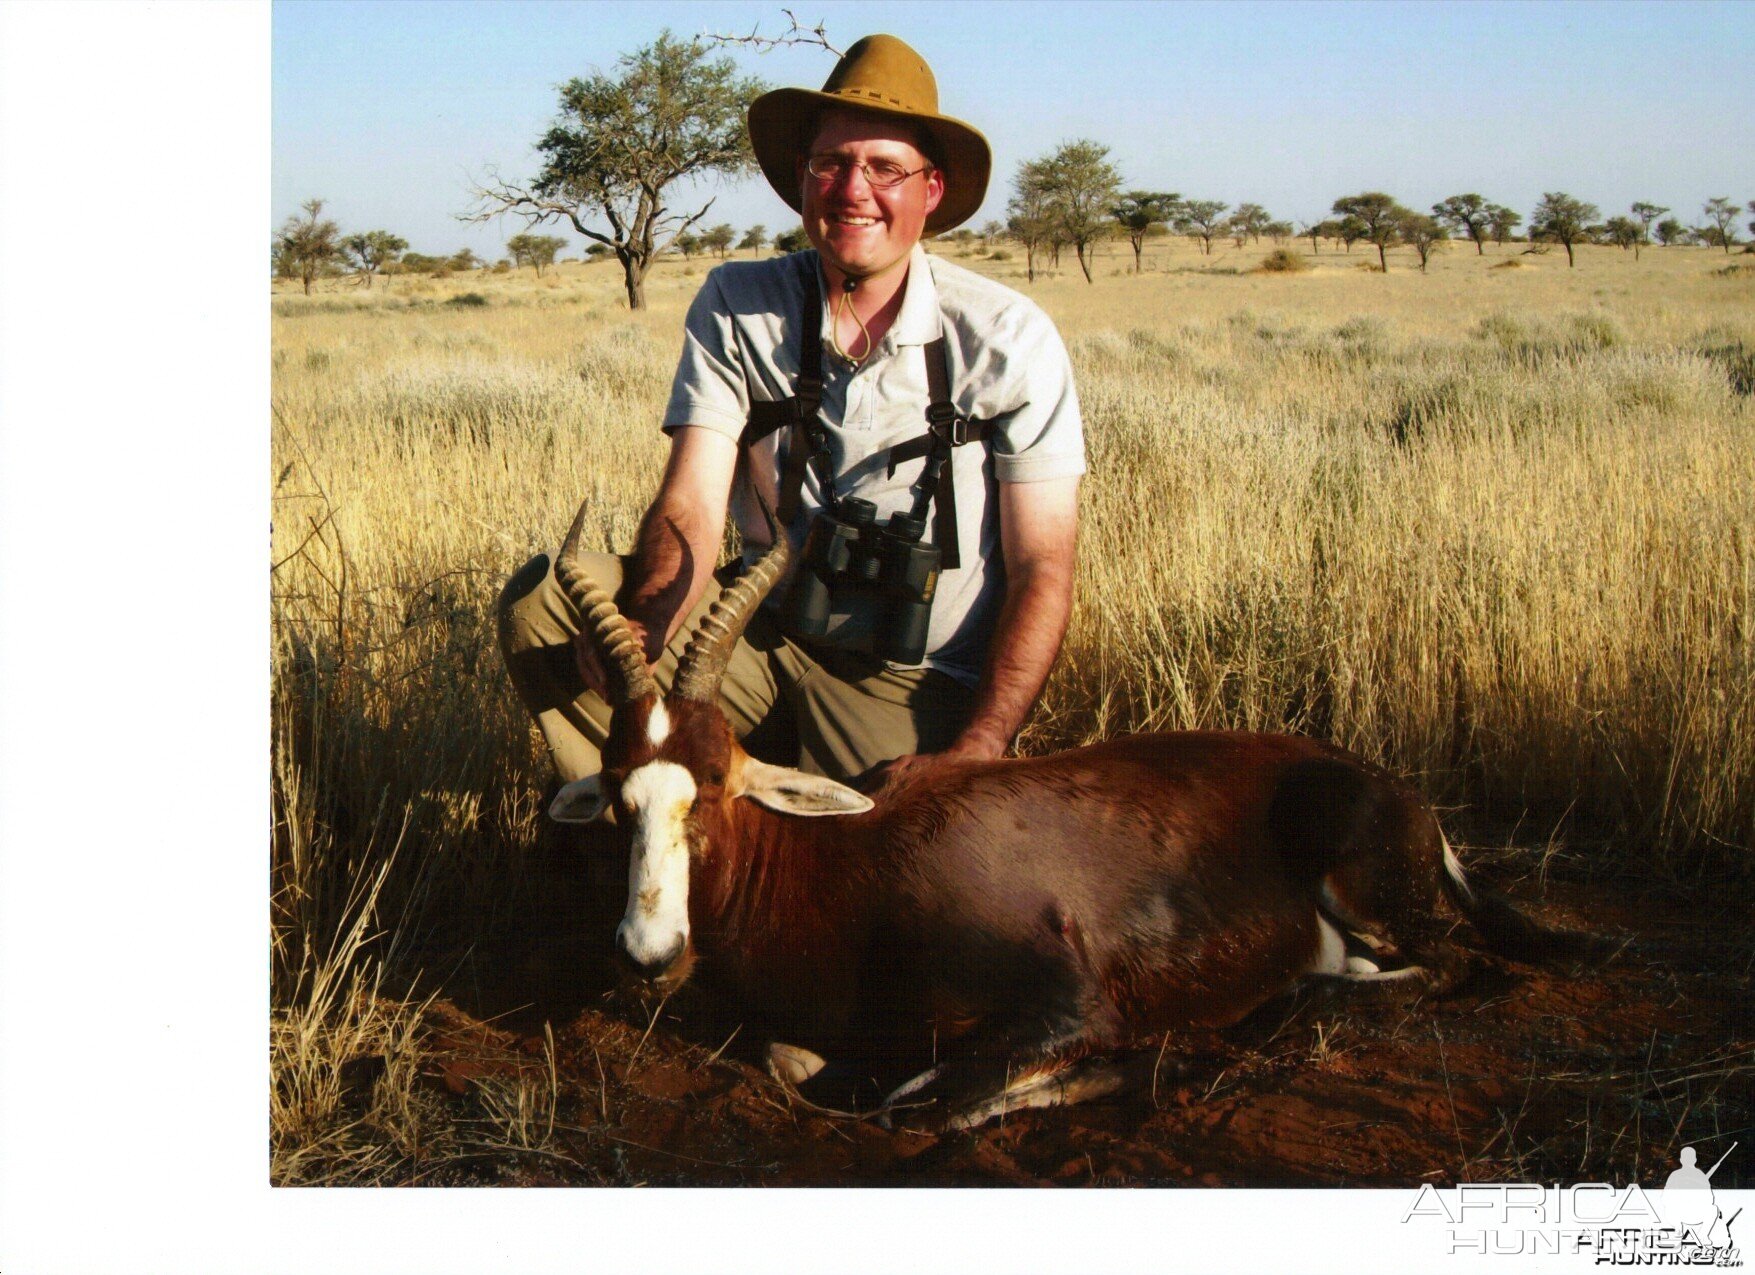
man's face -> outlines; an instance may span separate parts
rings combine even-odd
[[[826,263],[842,273],[865,277],[903,258],[921,237],[926,219],[943,198],[943,176],[936,170],[917,173],[928,164],[909,130],[876,117],[838,111],[823,118],[806,158],[828,155],[868,163],[882,160],[897,164],[913,174],[892,188],[874,188],[856,166],[831,183],[810,175],[801,159],[797,170],[802,189],[803,229]]]

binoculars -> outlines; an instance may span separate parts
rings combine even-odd
[[[835,510],[823,510],[814,517],[784,609],[788,630],[801,637],[817,637],[826,633],[834,600],[848,591],[876,596],[878,606],[873,653],[898,664],[917,665],[923,662],[932,601],[941,568],[941,550],[935,545],[920,543],[927,523],[924,514],[893,512],[886,525],[879,526],[875,504],[863,498],[844,498]]]

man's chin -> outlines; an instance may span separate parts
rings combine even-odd
[[[885,246],[863,246],[843,248],[829,240],[816,245],[825,263],[843,274],[858,277],[864,277],[879,272],[906,253],[897,253]]]

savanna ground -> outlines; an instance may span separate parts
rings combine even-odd
[[[1755,1130],[1755,947],[1749,940],[1755,842],[1755,267],[1716,251],[1583,249],[1573,271],[1562,253],[1452,245],[1423,276],[1407,254],[1321,253],[1292,275],[1256,272],[1268,244],[1202,256],[1184,242],[1155,241],[1138,277],[1125,244],[1106,248],[1089,287],[1072,261],[1028,286],[1016,246],[952,258],[1029,292],[1060,324],[1078,375],[1089,448],[1076,609],[1061,660],[1020,748],[1044,752],[1132,730],[1207,727],[1301,731],[1330,738],[1411,777],[1435,801],[1469,868],[1548,919],[1628,937],[1632,944],[1600,970],[1540,970],[1478,955],[1476,977],[1447,999],[1409,1004],[1314,989],[1270,1005],[1233,1030],[1164,1039],[1135,1095],[940,1137],[809,1112],[762,1072],[757,1034],[701,986],[658,1006],[618,995],[607,959],[626,881],[607,841],[542,819],[550,782],[541,748],[499,665],[491,604],[509,571],[556,542],[583,497],[597,544],[627,547],[666,453],[658,428],[685,307],[711,262],[664,262],[649,281],[650,311],[629,315],[613,264],[289,291],[274,296],[273,1178],[280,1184],[1403,1184],[1465,1180],[1661,1181],[1685,1141],[1708,1157]],[[1755,1159],[1738,1153],[1714,1184],[1748,1184]]]

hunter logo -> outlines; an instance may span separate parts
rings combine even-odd
[[[1402,1216],[1403,1224],[1447,1226],[1446,1252],[1503,1255],[1576,1255],[1600,1266],[1743,1266],[1732,1232],[1741,1210],[1727,1217],[1715,1198],[1711,1179],[1738,1144],[1733,1143],[1707,1171],[1696,1168],[1696,1148],[1684,1147],[1662,1188],[1588,1183],[1551,1187],[1538,1184],[1463,1184],[1446,1193],[1424,1184]]]

